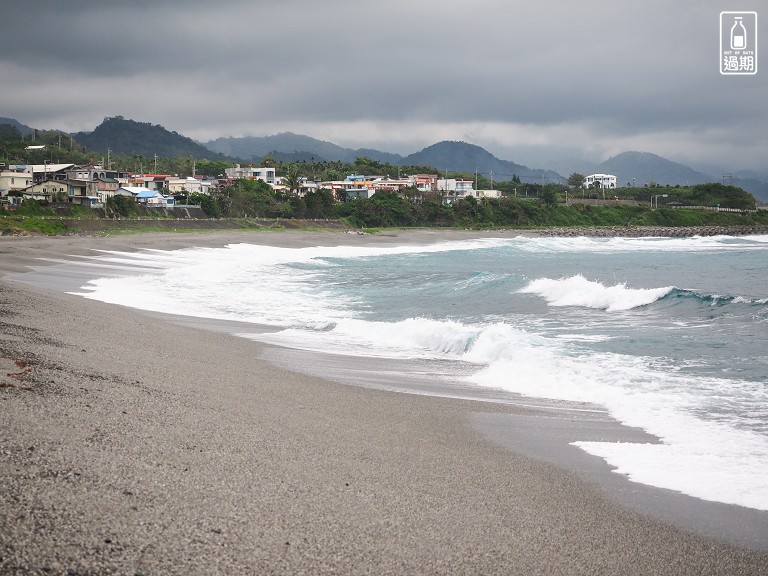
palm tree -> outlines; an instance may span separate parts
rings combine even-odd
[[[302,182],[299,173],[298,165],[294,163],[289,166],[283,179],[283,183],[289,190],[289,195],[294,196],[298,195],[298,192],[301,187]]]

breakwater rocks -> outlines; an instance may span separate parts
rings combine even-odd
[[[731,236],[768,235],[768,226],[705,226],[683,227],[639,226],[615,226],[613,227],[559,228],[548,228],[537,231],[541,236],[562,237],[669,237],[716,236],[722,235]]]

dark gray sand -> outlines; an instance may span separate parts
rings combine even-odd
[[[568,433],[542,426],[548,415],[543,408],[401,393],[341,384],[282,368],[264,359],[267,347],[248,340],[69,295],[53,288],[26,284],[15,274],[0,283],[0,574],[768,574],[768,554],[757,544],[732,545],[710,528],[705,534],[644,512],[642,503],[626,502],[598,479],[598,462],[592,467],[568,461],[571,451],[546,448],[548,429],[555,438]],[[294,232],[254,234],[154,235],[108,238],[0,239],[0,274],[22,272],[39,257],[60,258],[87,254],[91,249],[126,250],[224,244],[245,241],[291,245],[337,244],[341,242],[416,242],[472,236],[429,232],[379,237]]]

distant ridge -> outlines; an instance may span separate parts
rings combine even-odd
[[[472,174],[477,170],[485,177],[491,177],[492,171],[494,181],[510,181],[515,175],[525,182],[541,182],[542,176],[548,181],[563,179],[555,171],[535,169],[497,158],[479,146],[463,142],[445,141],[434,144],[416,153],[405,156],[372,149],[356,149],[344,148],[328,142],[289,132],[263,137],[221,138],[204,143],[208,148],[225,155],[251,161],[257,161],[271,154],[276,160],[289,161],[299,161],[304,160],[354,162],[357,157],[366,157],[381,162],[395,165],[418,166],[429,166],[435,169]]]
[[[351,150],[343,148],[334,144],[309,137],[288,132],[284,132],[275,135],[260,137],[223,137],[203,143],[205,147],[228,156],[250,161],[257,161],[271,154],[290,154],[296,159],[309,159],[313,155],[317,161],[330,160],[350,161]]]
[[[417,153],[405,157],[401,163],[408,165],[424,165],[431,166],[438,170],[442,169],[473,174],[476,170],[485,177],[498,181],[511,181],[514,176],[518,176],[522,182],[541,183],[542,179],[546,182],[558,182],[564,179],[552,170],[534,169],[508,161],[499,159],[481,147],[464,142],[448,141],[443,141],[430,146]]]
[[[159,156],[190,156],[200,159],[212,159],[220,156],[189,138],[168,130],[161,126],[125,119],[121,116],[107,118],[92,132],[77,132],[72,135],[79,144],[90,150],[106,154],[108,149],[117,154],[139,154],[150,158],[155,154]]]
[[[11,126],[18,130],[22,135],[27,135],[32,133],[33,129],[30,127],[21,123],[15,119],[10,118],[0,117],[0,125],[6,124]]]
[[[663,185],[691,185],[712,182],[712,177],[692,169],[684,165],[665,159],[655,154],[646,152],[628,151],[612,157],[597,166],[597,172],[617,175],[617,184],[621,186],[632,185],[634,179],[634,185],[639,187],[652,183]]]
[[[274,135],[259,137],[232,137],[220,138],[206,142],[204,146],[216,152],[232,157],[248,161],[257,161],[271,154],[277,160],[287,161],[314,160],[318,162],[325,161],[337,161],[353,163],[357,157],[364,156],[378,161],[399,164],[403,157],[398,155],[371,149],[355,149],[345,148],[329,142],[290,132],[284,132]]]

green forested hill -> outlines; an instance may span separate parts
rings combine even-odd
[[[482,175],[496,182],[505,181],[512,181],[515,176],[524,182],[539,183],[543,180],[558,182],[561,176],[551,170],[535,169],[509,161],[499,159],[481,147],[476,145],[464,142],[450,141],[442,141],[404,158],[402,164],[434,166],[438,170],[449,166],[451,170],[472,174],[476,170]]]
[[[208,149],[189,138],[158,125],[125,119],[121,116],[107,118],[92,132],[79,132],[72,135],[78,143],[88,149],[105,154],[109,148],[113,154],[141,155],[147,157],[151,157],[155,155],[168,157],[189,156],[199,159],[219,159],[224,157]]]

